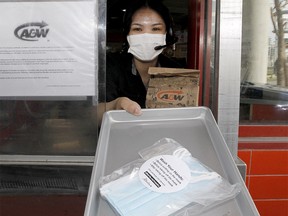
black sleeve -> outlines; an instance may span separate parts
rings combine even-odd
[[[119,83],[119,78],[120,70],[119,72],[120,62],[120,58],[118,54],[112,53],[108,53],[106,56],[106,101],[109,102],[119,97],[118,93]]]

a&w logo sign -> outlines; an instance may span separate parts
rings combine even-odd
[[[41,22],[34,22],[23,24],[17,27],[14,32],[14,35],[18,38],[22,40],[29,41],[37,41],[41,38],[46,38],[47,35],[49,31],[48,24],[47,24],[43,21]]]

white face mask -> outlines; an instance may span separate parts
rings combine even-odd
[[[153,49],[157,46],[167,45],[166,44],[166,34],[153,34],[146,33],[142,34],[130,35],[127,36],[127,40],[130,46],[128,50],[128,53],[130,53],[136,57],[138,59],[144,61],[150,61],[156,58],[163,50],[164,49],[157,50]]]

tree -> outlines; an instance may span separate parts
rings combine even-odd
[[[286,53],[286,47],[284,35],[285,32],[284,29],[286,22],[283,18],[283,14],[285,13],[285,8],[288,4],[288,0],[274,0],[274,7],[271,7],[271,19],[273,24],[274,30],[272,31],[276,34],[278,43],[278,57],[275,63],[275,67],[277,76],[277,85],[281,86],[282,87],[288,87],[288,71]]]

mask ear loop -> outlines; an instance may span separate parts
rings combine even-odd
[[[176,149],[173,153],[173,156],[176,156],[178,158],[182,159],[182,158],[191,156],[190,152],[185,148],[180,148]]]
[[[196,183],[204,180],[209,181],[215,181],[216,184],[223,179],[221,177],[218,173],[211,171],[213,172],[211,172],[204,167],[197,160],[193,160],[189,162],[191,162],[198,164],[200,170],[190,170],[195,174],[197,174],[197,176],[195,176],[191,177],[190,182],[191,183]],[[191,156],[191,153],[185,148],[177,148],[173,153],[174,156],[181,159],[186,158]]]

